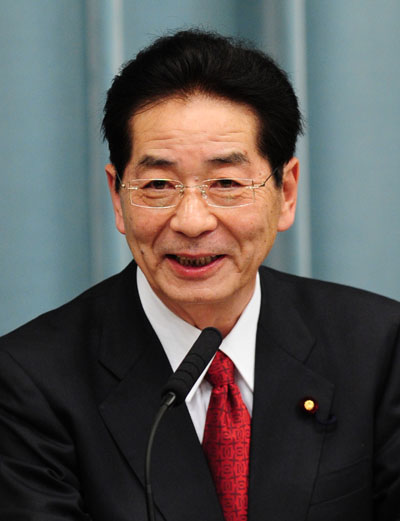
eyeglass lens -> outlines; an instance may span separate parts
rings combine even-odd
[[[207,180],[200,185],[194,186],[186,187],[180,183],[169,180],[155,179],[146,181],[146,183],[138,186],[133,183],[128,183],[131,204],[137,206],[160,208],[172,207],[177,205],[185,190],[190,189],[199,189],[202,195],[209,205],[220,207],[234,207],[247,205],[254,201],[254,193],[251,180],[237,179],[227,179]]]

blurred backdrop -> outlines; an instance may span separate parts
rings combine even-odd
[[[267,263],[285,271],[348,284],[400,299],[400,176],[398,170],[400,154],[400,1],[388,0],[204,0],[1,0],[0,5],[0,238],[0,333],[6,332],[46,310],[65,302],[92,284],[120,270],[130,259],[130,253],[115,228],[103,170],[108,156],[99,132],[105,93],[120,65],[160,34],[176,29],[196,26],[250,39],[258,46],[273,55],[289,73],[299,97],[306,120],[307,132],[297,146],[301,164],[301,189],[298,218],[293,230],[281,234]]]

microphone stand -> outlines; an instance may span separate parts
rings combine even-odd
[[[147,445],[145,457],[145,490],[148,521],[155,521],[154,502],[151,483],[151,465],[152,449],[156,433],[159,425],[166,411],[172,407],[181,404],[199,377],[213,357],[218,349],[222,341],[222,335],[216,328],[209,327],[204,329],[176,371],[172,374],[164,388],[162,394],[162,400],[161,405],[155,416],[150,432]]]
[[[151,482],[151,460],[153,443],[158,426],[165,413],[174,403],[176,399],[176,395],[173,393],[168,393],[164,399],[154,419],[148,440],[145,458],[145,482],[146,502],[148,517],[148,521],[155,521],[154,504]]]

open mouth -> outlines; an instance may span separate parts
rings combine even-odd
[[[168,257],[174,260],[183,266],[190,267],[203,267],[210,264],[224,255],[203,256],[199,257],[191,257],[175,255],[168,255]]]

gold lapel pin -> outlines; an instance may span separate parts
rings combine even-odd
[[[310,414],[315,414],[319,407],[317,401],[310,397],[307,397],[302,400],[300,404],[304,411]]]

